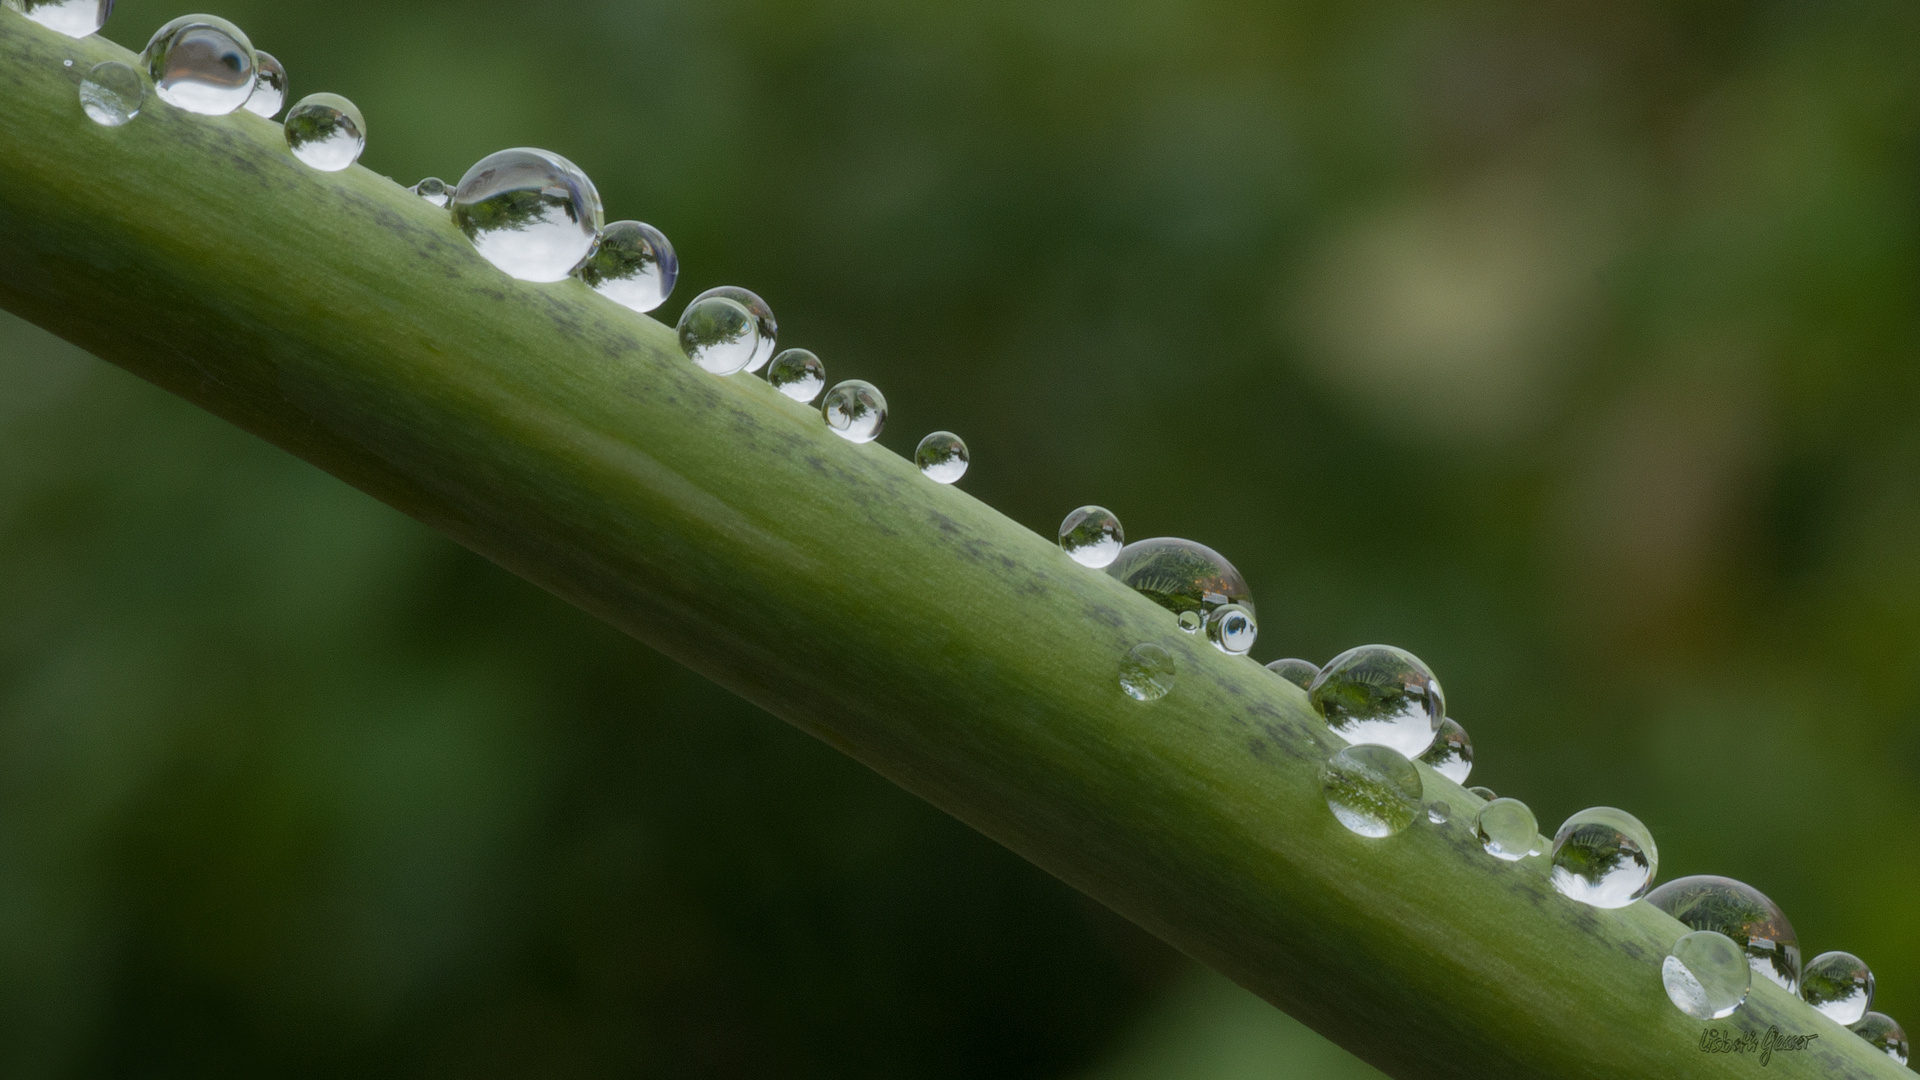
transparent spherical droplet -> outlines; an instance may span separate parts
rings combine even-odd
[[[1322,771],[1323,793],[1335,817],[1350,831],[1369,838],[1387,837],[1403,830],[1421,814],[1423,789],[1419,774],[1409,760],[1385,747],[1367,745],[1345,747],[1331,756]]]
[[[86,115],[97,124],[108,127],[116,127],[126,124],[139,114],[145,95],[145,83],[139,73],[129,65],[116,61],[106,61],[93,67],[82,77],[78,88],[79,100]]]
[[[1806,964],[1802,972],[1801,993],[1804,1000],[1830,1018],[1843,1025],[1851,1025],[1860,1021],[1871,1008],[1875,991],[1875,978],[1865,963],[1851,953],[1835,951],[1821,954]]]
[[[1711,930],[1725,935],[1743,947],[1754,970],[1789,991],[1798,992],[1801,970],[1801,954],[1794,928],[1781,909],[1758,890],[1730,878],[1698,874],[1663,884],[1646,895],[1646,901],[1694,930]]]
[[[1467,791],[1485,801],[1490,802],[1499,797],[1491,788],[1483,786],[1475,786],[1467,788]]]
[[[1658,852],[1649,830],[1631,814],[1607,806],[1577,812],[1562,824],[1553,841],[1551,879],[1555,888],[1569,898],[1600,908],[1621,908],[1644,896],[1657,872]]]
[[[867,443],[878,437],[883,429],[887,413],[886,400],[878,389],[869,383],[857,379],[838,383],[826,396],[822,405],[822,413],[832,431],[851,442]]]
[[[1689,1016],[1703,1020],[1720,1019],[1730,1015],[1744,1003],[1750,991],[1752,972],[1739,945],[1726,936],[1714,931],[1693,931],[1679,938],[1663,961],[1662,980],[1669,998],[1676,1007]]]
[[[1162,646],[1152,643],[1142,643],[1135,646],[1121,657],[1118,675],[1120,688],[1131,697],[1144,702],[1155,701],[1167,695],[1173,687],[1176,677],[1176,668],[1171,653]]]
[[[1308,688],[1320,672],[1320,668],[1310,662],[1294,658],[1287,658],[1267,663],[1266,668],[1304,690]]]
[[[270,53],[256,49],[256,72],[254,89],[244,105],[247,110],[257,115],[270,119],[276,116],[286,104],[288,88],[288,76],[282,63]]]
[[[426,177],[409,189],[414,194],[438,208],[444,208],[450,205],[453,194],[453,188],[437,177]]]
[[[1104,507],[1088,505],[1078,508],[1067,516],[1060,525],[1058,538],[1061,549],[1080,565],[1095,569],[1107,568],[1120,555],[1124,545],[1124,534],[1119,518]]]
[[[1536,836],[1535,840],[1529,851],[1529,856],[1536,856],[1545,854],[1547,850],[1547,843],[1543,838]]]
[[[605,227],[597,247],[577,271],[582,280],[600,294],[632,310],[643,313],[652,311],[665,301],[673,290],[678,274],[677,255],[665,235],[650,225],[635,221],[621,221]]]
[[[455,223],[489,262],[516,279],[543,283],[563,281],[591,253],[604,220],[601,200],[596,188],[583,171],[561,156],[543,150],[520,148],[493,153],[470,168],[457,186],[452,202]]]
[[[745,371],[756,372],[768,363],[774,352],[778,326],[770,308],[761,297],[749,290],[735,286],[721,286],[705,291],[695,298],[695,303],[708,298],[724,298],[736,302],[750,312],[755,321],[758,345],[744,367]]]
[[[113,9],[113,0],[6,0],[5,6],[50,29],[74,38],[83,38],[95,33],[103,27]]]
[[[244,106],[256,88],[256,55],[246,35],[230,22],[211,15],[188,15],[171,21],[157,31],[142,54],[157,95],[168,104],[187,111],[207,115],[226,115]]]
[[[1424,663],[1407,651],[1384,645],[1369,645],[1351,649],[1330,661],[1309,688],[1310,697],[1333,731],[1351,744],[1375,744],[1391,747],[1411,759],[1428,750],[1446,713],[1442,688]]]
[[[352,102],[338,94],[318,93],[304,98],[289,110],[284,123],[285,135],[290,149],[297,159],[316,170],[327,172],[342,171],[355,163],[365,148],[366,128],[360,112]]]
[[[1505,861],[1517,861],[1530,855],[1539,830],[1534,813],[1522,801],[1509,798],[1497,798],[1481,807],[1475,819],[1475,832],[1487,853]]]
[[[1433,825],[1443,825],[1451,821],[1451,811],[1447,804],[1436,800],[1428,802],[1426,806],[1428,819]]]
[[[962,439],[951,432],[937,431],[923,438],[916,449],[915,461],[922,474],[939,483],[952,484],[965,475],[970,463],[969,451]]]
[[[825,387],[825,370],[823,362],[809,350],[796,348],[785,350],[773,357],[767,369],[768,382],[786,396],[804,404],[813,402]]]
[[[1203,545],[1180,538],[1153,538],[1129,544],[1121,550],[1106,571],[1129,587],[1175,613],[1194,612],[1203,618],[1224,604],[1239,604],[1254,613],[1255,607],[1244,578],[1222,555]]]
[[[1854,1032],[1902,1065],[1908,1065],[1910,1057],[1910,1045],[1907,1035],[1901,1026],[1885,1014],[1870,1011],[1857,1023],[1851,1026]]]
[[[1446,778],[1458,784],[1464,784],[1471,772],[1473,761],[1471,741],[1464,728],[1451,718],[1444,718],[1431,745],[1419,758]]]
[[[743,370],[757,348],[758,340],[754,317],[743,305],[727,298],[703,296],[690,303],[682,313],[677,327],[682,351],[697,365],[714,375],[730,375]]]
[[[1208,640],[1220,651],[1229,655],[1244,655],[1252,649],[1257,635],[1257,625],[1251,612],[1241,604],[1226,604],[1214,610],[1207,616],[1206,625]]]
[[[1177,617],[1177,625],[1180,630],[1188,634],[1197,634],[1204,626],[1204,619],[1199,611],[1182,611]]]

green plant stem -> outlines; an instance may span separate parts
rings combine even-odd
[[[1511,865],[1486,857],[1466,828],[1478,800],[1423,768],[1430,795],[1450,804],[1455,824],[1369,841],[1342,830],[1324,805],[1317,773],[1336,744],[1296,687],[1179,632],[1169,614],[964,493],[929,482],[892,452],[838,440],[817,415],[751,377],[713,378],[684,361],[670,329],[604,301],[575,281],[542,287],[511,281],[476,254],[441,212],[365,168],[324,175],[294,161],[277,125],[245,113],[218,119],[181,113],[151,98],[135,123],[113,130],[88,122],[77,103],[75,73],[128,52],[99,38],[76,43],[0,11],[0,305],[322,467],[690,666],[938,805],[1399,1078],[1751,1076],[1758,1055],[1702,1053],[1701,1028],[1666,1001],[1658,965],[1681,927],[1647,905],[1599,912],[1553,893],[1538,858]],[[1859,1039],[1765,982],[1743,1011],[1713,1027],[1819,1035],[1809,1050],[1774,1054],[1767,1076],[1906,1076]],[[1160,641],[1177,659],[1179,682],[1166,699],[1142,705],[1119,692],[1117,659],[1139,641]]]

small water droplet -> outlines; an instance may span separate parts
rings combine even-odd
[[[1841,1025],[1851,1025],[1860,1021],[1871,1008],[1875,991],[1875,978],[1865,963],[1851,953],[1833,951],[1819,955],[1806,964],[1802,974],[1801,995],[1806,1002]]]
[[[47,28],[76,39],[86,37],[99,31],[104,25],[113,10],[113,0],[6,0],[5,6]]]
[[[304,98],[289,110],[284,125],[286,140],[294,156],[308,166],[323,172],[338,172],[353,166],[365,148],[366,128],[361,113],[351,101],[339,95],[328,93],[317,93]]]
[[[75,62],[71,59],[63,60],[63,68],[71,69],[75,66]]]
[[[1491,800],[1478,811],[1475,820],[1476,834],[1488,854],[1505,861],[1517,861],[1530,855],[1539,830],[1534,813],[1522,801],[1509,798]]]
[[[650,312],[664,302],[672,292],[678,276],[677,255],[665,235],[650,225],[635,221],[621,221],[605,227],[594,251],[577,271],[581,279],[598,293],[636,312]]]
[[[133,67],[119,61],[106,61],[91,68],[81,79],[78,90],[79,100],[86,115],[97,124],[108,127],[116,127],[126,124],[139,114],[145,95],[145,82]]]
[[[969,451],[963,440],[952,432],[938,431],[928,435],[919,443],[915,453],[915,461],[922,474],[941,484],[955,484],[966,472],[970,463]]]
[[[1220,651],[1229,655],[1244,655],[1252,649],[1257,635],[1257,624],[1250,611],[1240,604],[1227,604],[1213,610],[1207,617],[1206,628],[1209,641]]]
[[[191,112],[207,115],[226,115],[242,107],[256,89],[256,55],[247,36],[231,22],[211,15],[187,15],[167,23],[155,33],[142,55],[158,96],[167,104]]]
[[[1225,604],[1239,604],[1252,612],[1256,609],[1244,578],[1222,555],[1203,545],[1180,538],[1151,538],[1126,545],[1107,569],[1108,574],[1176,614],[1192,611],[1203,617]]]
[[[1433,825],[1443,825],[1451,821],[1451,811],[1447,804],[1436,800],[1428,802],[1426,806],[1428,819]]]
[[[1657,873],[1658,853],[1650,832],[1635,816],[1611,807],[1598,807],[1578,812],[1563,823],[1553,840],[1551,880],[1557,890],[1571,899],[1604,909],[1624,907],[1645,895]]]
[[[1750,991],[1752,974],[1741,947],[1725,935],[1704,929],[1680,937],[1662,963],[1662,980],[1669,998],[1683,1013],[1700,1020],[1720,1019],[1730,1015],[1744,1003]]]
[[[1095,569],[1107,568],[1120,555],[1124,545],[1124,535],[1120,520],[1111,511],[1099,506],[1090,505],[1078,508],[1067,516],[1059,527],[1058,538],[1061,549],[1080,565]]]
[[[870,383],[858,380],[849,380],[837,384],[826,396],[822,406],[822,413],[830,429],[843,438],[855,443],[869,443],[882,433],[887,413],[886,401],[880,391]]]
[[[520,148],[491,154],[466,171],[453,196],[452,207],[455,223],[489,262],[516,279],[544,283],[563,281],[591,253],[603,221],[602,203],[596,188],[582,171],[562,156],[538,149]]]
[[[1288,658],[1271,662],[1265,666],[1269,670],[1304,690],[1308,688],[1320,672],[1320,667],[1311,663],[1300,659]]]
[[[1485,801],[1491,802],[1498,797],[1492,788],[1482,786],[1467,787],[1467,791]]]
[[[1331,756],[1322,771],[1323,790],[1329,807],[1344,827],[1364,837],[1379,838],[1396,834],[1412,823],[1421,812],[1423,788],[1420,776],[1410,761],[1390,749],[1371,745],[1345,747]]]
[[[1458,784],[1464,784],[1471,772],[1473,761],[1471,741],[1464,728],[1451,718],[1444,718],[1431,745],[1419,758],[1446,778]]]
[[[450,204],[453,194],[453,188],[437,177],[426,177],[409,189],[414,194],[436,207],[445,208]]]
[[[1351,744],[1376,744],[1391,747],[1411,759],[1428,750],[1446,713],[1442,687],[1422,661],[1404,650],[1384,645],[1369,645],[1352,649],[1329,661],[1309,689],[1311,699],[1333,731]]]
[[[1528,852],[1528,856],[1537,856],[1545,854],[1548,848],[1548,842],[1541,837],[1536,836]]]
[[[1176,668],[1171,653],[1162,646],[1150,642],[1136,645],[1121,657],[1118,675],[1121,689],[1136,700],[1147,702],[1158,700],[1170,693],[1176,678]]]
[[[737,286],[721,286],[707,290],[696,297],[694,303],[711,298],[724,298],[738,303],[750,313],[754,319],[758,344],[742,370],[757,372],[768,363],[774,351],[777,333],[777,324],[770,308],[763,299],[751,291]]]
[[[697,366],[715,375],[731,375],[744,369],[758,345],[754,316],[742,305],[725,297],[703,297],[691,302],[683,311],[678,324],[679,339],[683,351]]]
[[[281,62],[271,54],[263,50],[256,50],[256,72],[254,90],[245,103],[245,108],[250,112],[268,119],[274,118],[286,104],[289,83],[287,73]]]
[[[1733,879],[1708,875],[1698,875],[1676,879],[1660,886],[1646,895],[1646,901],[1694,930],[1711,930],[1725,935],[1744,948],[1754,970],[1791,992],[1798,992],[1802,959],[1795,931],[1782,910],[1758,890]]]
[[[825,387],[825,368],[823,362],[810,350],[795,348],[783,351],[774,357],[766,369],[768,382],[786,396],[804,404],[813,403]]]
[[[1859,1022],[1851,1026],[1854,1032],[1902,1065],[1908,1065],[1910,1057],[1910,1045],[1907,1035],[1901,1026],[1885,1014],[1869,1011]]]
[[[1204,619],[1198,611],[1182,611],[1177,617],[1177,625],[1180,630],[1189,634],[1196,634],[1204,627]]]

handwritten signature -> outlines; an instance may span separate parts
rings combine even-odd
[[[1757,1053],[1762,1067],[1768,1065],[1774,1051],[1787,1052],[1804,1050],[1811,1041],[1818,1038],[1818,1034],[1794,1035],[1783,1035],[1777,1026],[1769,1026],[1764,1032],[1750,1031],[1737,1035],[1723,1029],[1708,1028],[1701,1031],[1700,1050],[1707,1053]]]

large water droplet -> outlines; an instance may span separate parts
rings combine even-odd
[[[1719,932],[1743,947],[1754,970],[1791,992],[1799,989],[1801,955],[1794,929],[1782,910],[1758,890],[1730,878],[1698,874],[1662,884],[1647,895],[1646,901],[1693,929]]]
[[[254,89],[244,105],[247,110],[257,115],[270,119],[276,116],[285,105],[288,91],[288,76],[282,63],[270,53],[256,49],[256,72]]]
[[[886,400],[880,391],[870,383],[858,380],[849,380],[837,384],[826,396],[822,406],[822,413],[830,429],[843,438],[855,443],[869,443],[882,433],[887,414]]]
[[[470,168],[458,185],[452,203],[454,220],[484,258],[516,279],[542,283],[562,281],[591,253],[603,221],[602,203],[596,188],[582,171],[562,156],[538,149],[520,148],[491,154]]]
[[[939,483],[950,484],[957,482],[966,472],[970,463],[969,451],[962,439],[951,432],[938,431],[928,435],[919,443],[915,453],[915,461],[922,474]]]
[[[436,207],[445,208],[450,204],[453,194],[453,188],[437,177],[428,177],[423,179],[408,190]]]
[[[1801,996],[1811,1005],[1830,1018],[1843,1025],[1851,1025],[1860,1021],[1871,1008],[1875,990],[1874,976],[1866,964],[1853,954],[1837,951],[1822,954],[1807,962],[1802,974]]]
[[[1423,788],[1420,776],[1410,761],[1386,747],[1370,746],[1346,746],[1331,756],[1322,770],[1323,790],[1329,807],[1343,826],[1363,837],[1378,838],[1394,835],[1409,826],[1421,813]]]
[[[715,375],[731,375],[744,369],[759,344],[753,316],[742,304],[723,297],[702,296],[691,303],[683,311],[678,324],[679,339],[683,351],[697,366]]]
[[[212,15],[188,15],[171,21],[157,31],[142,54],[157,95],[168,104],[187,111],[208,115],[226,115],[244,106],[256,88],[256,58],[249,39],[236,25]]]
[[[118,127],[131,121],[139,112],[145,97],[145,83],[139,73],[129,65],[118,61],[106,61],[93,67],[82,78],[78,88],[79,100],[86,115],[97,124],[108,127]]]
[[[1662,980],[1668,996],[1674,1005],[1689,1016],[1703,1020],[1720,1019],[1730,1015],[1744,1003],[1750,991],[1752,972],[1739,945],[1725,935],[1708,929],[1689,933],[1679,938],[1663,961]]]
[[[1251,612],[1241,604],[1226,604],[1216,609],[1207,616],[1206,625],[1208,639],[1220,651],[1229,655],[1244,655],[1250,651],[1257,637],[1257,625]]]
[[[1271,662],[1266,665],[1267,670],[1271,671],[1304,690],[1308,688],[1320,672],[1320,668],[1310,662],[1294,658],[1287,658]]]
[[[1464,728],[1451,718],[1445,718],[1436,732],[1432,743],[1419,759],[1450,780],[1463,785],[1471,773],[1473,758],[1471,741]]]
[[[1425,664],[1409,652],[1383,644],[1353,648],[1330,661],[1308,690],[1312,701],[1333,731],[1351,744],[1376,744],[1391,747],[1408,758],[1418,757],[1430,746],[1446,712],[1442,688]]]
[[[100,30],[112,12],[114,0],[6,0],[5,6],[50,29],[74,38],[83,38]]]
[[[1239,604],[1253,613],[1254,605],[1243,576],[1223,557],[1204,545],[1178,538],[1155,538],[1133,542],[1122,549],[1106,571],[1134,590],[1177,614],[1194,612],[1203,618],[1224,604]]]
[[[731,300],[741,305],[753,316],[758,344],[744,367],[745,371],[756,372],[768,363],[774,351],[777,333],[777,324],[770,308],[763,299],[751,291],[737,286],[720,286],[701,293],[694,302],[717,297]]]
[[[1854,1032],[1902,1065],[1908,1065],[1910,1057],[1910,1045],[1907,1035],[1901,1026],[1885,1014],[1870,1011],[1857,1023],[1851,1026]]]
[[[1136,645],[1121,657],[1118,674],[1120,686],[1125,693],[1139,701],[1148,702],[1157,700],[1169,693],[1175,682],[1176,670],[1172,654],[1162,646],[1150,642]]]
[[[1110,511],[1102,507],[1090,505],[1078,508],[1067,516],[1059,527],[1058,538],[1061,549],[1078,563],[1089,568],[1102,569],[1113,563],[1124,547],[1124,534],[1120,520]]]
[[[635,221],[621,221],[605,227],[594,252],[578,270],[580,278],[597,292],[632,310],[643,313],[653,311],[669,297],[677,280],[678,262],[674,249],[664,234],[650,225]]]
[[[1562,824],[1553,841],[1551,880],[1557,890],[1570,898],[1592,906],[1607,909],[1623,907],[1644,896],[1657,872],[1658,852],[1649,830],[1631,814],[1607,806],[1577,812]]]
[[[796,348],[782,351],[772,359],[767,370],[768,382],[786,396],[804,404],[813,402],[825,387],[825,368],[823,362],[809,350]]]
[[[1509,798],[1500,798],[1489,802],[1479,810],[1475,820],[1475,832],[1487,853],[1505,861],[1517,861],[1531,855],[1538,832],[1538,825],[1534,814],[1522,801]]]
[[[361,113],[351,101],[339,95],[328,93],[317,93],[304,98],[289,111],[284,124],[286,139],[294,156],[309,167],[326,172],[342,171],[355,163],[365,148],[366,128]]]

